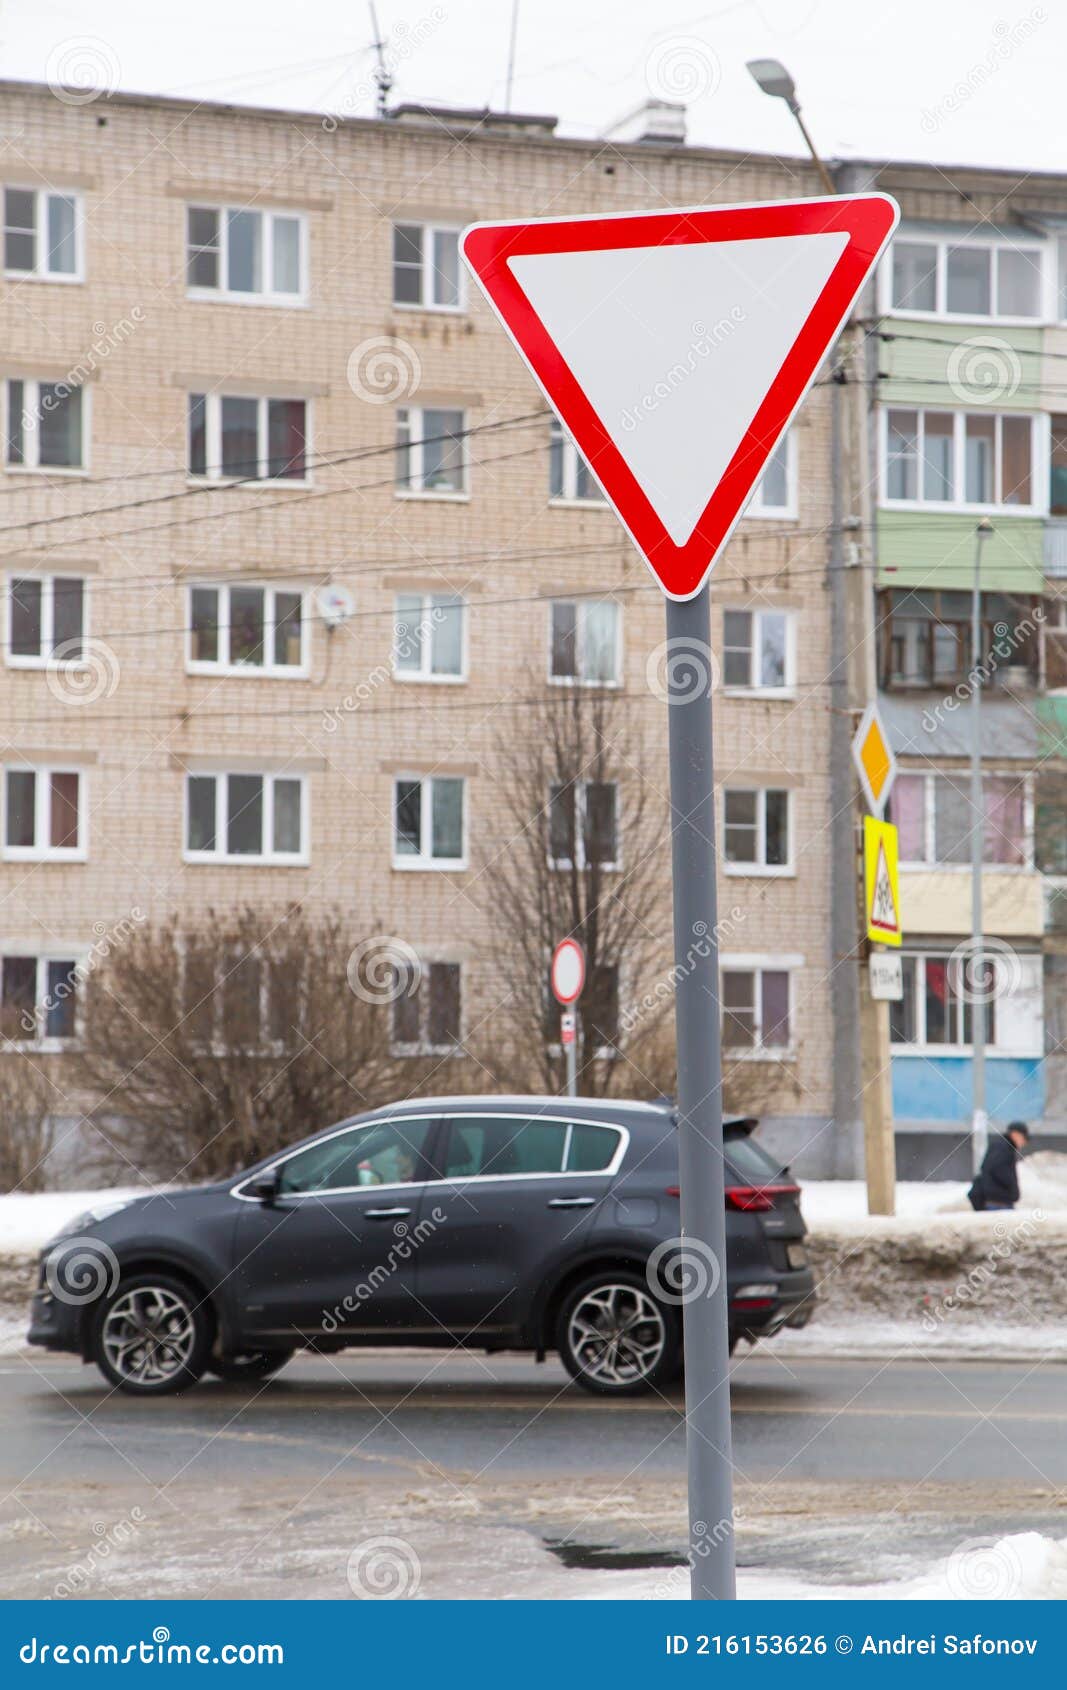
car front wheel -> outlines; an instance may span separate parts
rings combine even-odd
[[[91,1356],[109,1382],[126,1393],[145,1396],[159,1396],[176,1392],[197,1383],[207,1367],[213,1335],[210,1311],[202,1296],[183,1282],[162,1274],[142,1274],[123,1279],[97,1312],[91,1336]]]
[[[591,1276],[574,1287],[564,1299],[557,1328],[557,1345],[560,1357],[571,1376],[586,1390],[601,1395],[632,1396],[665,1384],[677,1376],[681,1362],[681,1331],[676,1312],[656,1301],[643,1277],[624,1271]]]

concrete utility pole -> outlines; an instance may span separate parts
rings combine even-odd
[[[976,527],[974,569],[972,592],[972,672],[970,774],[970,800],[974,819],[971,834],[972,918],[972,953],[964,970],[962,995],[965,1005],[970,995],[972,1039],[972,1169],[977,1174],[984,1157],[988,1141],[985,1058],[986,1052],[986,1011],[984,994],[983,899],[982,883],[986,829],[981,760],[981,688],[980,671],[982,662],[981,565],[983,545],[993,531],[992,523],[984,517]]]
[[[834,1173],[853,1178],[862,1165],[867,1173],[869,1213],[892,1214],[896,1204],[888,1005],[872,999],[867,967],[860,962],[862,896],[856,821],[855,782],[850,755],[854,722],[853,651],[857,647],[861,660],[860,694],[863,704],[874,700],[878,686],[872,588],[861,565],[850,569],[845,527],[855,514],[847,508],[845,488],[865,493],[867,457],[860,449],[846,467],[848,424],[853,425],[857,446],[866,439],[865,413],[849,415],[847,358],[839,358],[831,383],[830,694],[831,1007],[833,1026],[833,1112],[836,1129]],[[836,184],[804,122],[792,77],[779,60],[751,60],[746,67],[763,92],[787,102],[827,194],[864,190],[871,182]],[[862,598],[858,607],[852,603],[856,581]],[[841,343],[847,349],[851,330],[846,326]]]

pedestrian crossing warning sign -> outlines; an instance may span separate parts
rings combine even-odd
[[[868,815],[864,817],[865,906],[867,920],[867,937],[871,942],[899,947],[902,939],[900,913],[898,861],[898,834],[895,826]]]

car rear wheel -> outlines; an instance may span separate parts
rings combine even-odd
[[[207,1366],[213,1335],[210,1311],[201,1295],[183,1282],[162,1274],[143,1274],[123,1279],[112,1295],[103,1302],[95,1318],[91,1338],[91,1356],[108,1381],[128,1394],[159,1397],[190,1387],[200,1379]]]
[[[681,1362],[681,1331],[676,1312],[656,1301],[643,1277],[625,1270],[594,1275],[577,1284],[563,1300],[557,1328],[557,1349],[570,1375],[586,1390],[600,1395],[631,1396],[650,1390],[677,1377]]]
[[[280,1370],[292,1357],[294,1350],[280,1350],[246,1351],[219,1356],[212,1356],[206,1370],[226,1383],[252,1382],[268,1378]]]

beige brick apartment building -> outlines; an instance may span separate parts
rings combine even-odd
[[[424,967],[418,994],[398,1007],[395,1037],[411,1050],[443,1057],[432,1086],[486,1083],[448,1051],[489,1040],[502,991],[485,926],[495,867],[516,833],[497,774],[502,743],[519,751],[547,700],[585,684],[628,728],[616,791],[584,791],[574,814],[548,792],[554,852],[596,852],[607,874],[627,872],[627,783],[641,783],[666,817],[665,717],[655,655],[664,638],[662,600],[569,443],[559,438],[496,320],[459,273],[455,232],[472,219],[748,200],[818,191],[808,166],[650,139],[623,145],[559,139],[552,120],[404,110],[376,122],[123,96],[68,102],[43,86],[2,85],[5,186],[3,556],[4,851],[0,869],[0,988],[7,1011],[34,1015],[41,1060],[92,1031],[56,986],[102,935],[175,914],[193,924],[230,907],[342,909],[354,947],[382,933],[413,947]],[[720,889],[733,1102],[750,1098],[803,1168],[842,1167],[832,1133],[828,822],[828,408],[825,384],[814,390],[713,580],[718,764],[727,858]],[[668,858],[661,848],[657,891],[641,914],[659,961],[631,979],[623,963],[602,1014],[628,1027],[671,967]],[[659,1081],[636,1061],[620,1089],[647,1091]]]

